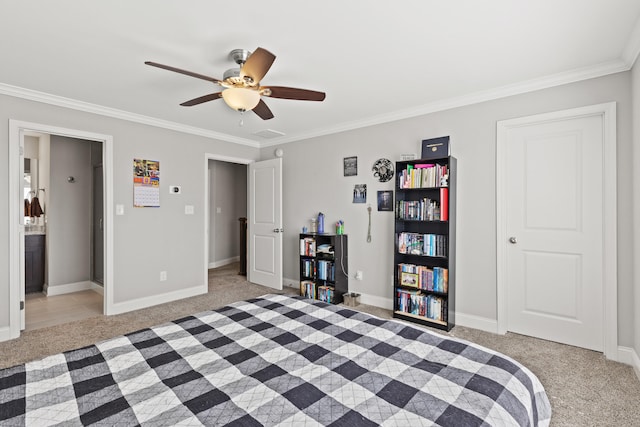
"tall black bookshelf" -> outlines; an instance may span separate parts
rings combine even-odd
[[[448,331],[455,325],[455,240],[456,196],[456,158],[450,157],[396,162],[394,272],[394,317]]]

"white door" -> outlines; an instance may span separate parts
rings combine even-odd
[[[503,245],[506,297],[507,329],[513,332],[599,351],[604,349],[604,252],[605,243],[604,226],[604,124],[602,115],[594,114],[508,127],[503,136],[503,145],[498,148],[504,150],[504,176],[497,177],[504,182],[504,228],[498,246]]]
[[[250,163],[248,173],[249,189],[248,240],[248,278],[250,282],[281,290],[283,281],[282,264],[282,241],[283,237],[282,218],[282,158]]]

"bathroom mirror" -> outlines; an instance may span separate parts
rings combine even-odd
[[[37,195],[38,189],[38,160],[36,159],[24,158],[24,172],[23,181],[24,195],[24,199],[31,201],[33,197]],[[26,214],[25,217],[29,217]]]

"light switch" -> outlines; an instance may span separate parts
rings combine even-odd
[[[192,205],[185,205],[185,214],[189,215],[193,215],[194,213],[194,206]]]
[[[120,204],[117,204],[116,207],[116,215],[124,215],[124,205]]]
[[[220,214],[222,210],[221,211],[221,207],[217,207],[216,209],[216,213]]]

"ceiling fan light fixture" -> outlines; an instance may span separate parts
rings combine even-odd
[[[229,88],[222,91],[222,96],[226,104],[231,108],[238,111],[245,111],[252,110],[257,106],[260,101],[260,94],[257,90],[235,87]]]

